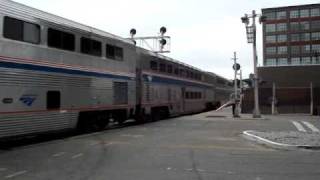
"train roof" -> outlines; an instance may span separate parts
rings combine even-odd
[[[133,44],[133,42],[129,40],[101,30],[85,25],[76,22],[68,19],[39,10],[35,8],[30,7],[23,4],[19,3],[9,0],[0,0],[0,12],[5,12],[16,16],[20,16],[25,18],[29,18],[31,17],[39,20],[40,21],[44,21],[46,22],[60,25],[64,27],[78,30],[91,33],[100,36],[115,39],[129,44]]]
[[[191,65],[187,64],[175,59],[169,57],[158,53],[153,52],[149,50],[139,47],[137,47],[137,50],[141,51],[141,52],[149,55],[155,57],[168,61],[174,63],[184,66],[189,68],[200,72],[204,73],[206,72],[202,70]]]

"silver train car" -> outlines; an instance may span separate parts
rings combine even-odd
[[[130,118],[134,118],[138,121],[155,120],[173,116],[200,112],[214,108],[226,98],[220,92],[228,94],[231,87],[219,88],[216,75],[205,72],[167,57],[136,47],[132,41],[41,11],[9,0],[0,0],[0,139],[30,134],[38,134],[69,129],[92,130],[103,130],[111,120],[121,123]]]
[[[136,74],[135,46],[130,42],[118,37],[78,23],[25,6],[11,1],[1,0],[0,5],[0,105],[0,137],[14,136],[19,135],[80,127],[104,128],[107,124],[106,118],[112,118],[122,122],[133,114],[135,108]]]
[[[180,115],[201,112],[205,110],[213,109],[218,104],[215,100],[215,85],[213,80],[215,76],[210,76],[198,69],[174,60],[170,58],[141,49],[137,48],[138,57],[137,62],[138,70],[137,75],[141,82],[136,86],[140,88],[137,92],[137,100],[140,107],[137,108],[142,116],[151,116],[152,119],[163,118]],[[205,78],[205,74],[209,78]]]

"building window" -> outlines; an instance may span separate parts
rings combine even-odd
[[[291,65],[300,65],[300,58],[298,57],[294,57],[296,58],[291,58]]]
[[[87,54],[97,56],[101,56],[102,54],[102,43],[98,41],[83,37],[81,39],[81,52]]]
[[[266,50],[266,54],[268,55],[272,55],[276,54],[276,47],[267,47]]]
[[[278,12],[276,13],[277,17],[278,20],[282,19],[286,19],[287,15],[286,17],[286,11],[280,11],[282,12]]]
[[[304,53],[310,53],[311,48],[310,45],[305,45],[301,47],[301,52]]]
[[[310,33],[302,33],[301,36],[300,40],[301,38],[301,41],[310,41]]]
[[[311,64],[311,58],[309,57],[302,57],[301,60],[301,64],[306,65]]]
[[[291,54],[300,54],[300,46],[291,46]]]
[[[287,31],[287,24],[285,23],[280,23],[278,24],[277,25],[277,31],[280,32]]]
[[[65,50],[74,51],[75,49],[75,35],[74,35],[70,33],[65,32],[58,30],[50,28],[48,30],[48,46],[51,47],[52,47]]]
[[[269,13],[264,13],[264,16],[268,17],[267,18],[267,20],[274,20],[276,15],[276,13],[274,12],[267,12]]]
[[[278,49],[278,54],[287,54],[287,46],[279,46]]]
[[[309,30],[310,28],[310,23],[306,21],[302,21],[304,22],[300,22],[300,29],[303,30]]]
[[[309,17],[309,9],[303,9],[305,10],[300,10],[300,16],[301,18],[305,17]]]
[[[311,29],[314,30],[319,30],[320,28],[320,21],[318,20],[316,21],[311,21]]]
[[[6,38],[19,41],[22,41],[35,44],[39,44],[40,42],[40,26],[36,24],[26,22],[16,19],[8,17],[4,17],[4,23],[3,36]]]
[[[319,57],[312,56],[312,64],[319,64]]]
[[[291,42],[295,42],[300,41],[300,34],[291,34]]]
[[[290,30],[293,31],[299,31],[299,29],[300,27],[298,22],[291,22],[290,25]]]
[[[277,42],[280,43],[288,41],[287,40],[287,35],[278,35],[277,38]]]
[[[320,9],[318,8],[313,8],[315,9],[311,9],[310,12],[311,17],[313,17],[320,16]]]
[[[278,65],[288,65],[288,59],[286,58],[279,58],[278,61]]]
[[[120,60],[123,60],[123,48],[122,48],[108,44],[106,46],[106,57],[110,59],[118,60],[122,61]]]
[[[320,40],[320,32],[315,32],[311,34],[311,39],[314,40]]]
[[[266,32],[275,32],[276,30],[276,25],[274,24],[266,24]]]
[[[272,36],[266,36],[266,43],[276,43],[276,36],[274,35],[270,35]]]
[[[266,66],[276,66],[276,59],[274,58],[270,58],[272,59],[266,59]]]
[[[290,18],[299,18],[299,10],[293,10],[291,11],[290,12]]]
[[[320,53],[320,44],[313,44],[312,47],[312,52],[316,52]],[[320,54],[319,53],[319,55],[320,55]]]

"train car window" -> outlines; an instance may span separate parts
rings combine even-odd
[[[118,60],[123,60],[123,48],[117,47],[115,45],[115,59]]]
[[[87,54],[97,56],[101,56],[102,54],[102,43],[98,41],[83,37],[81,39],[81,52]]]
[[[39,26],[34,24],[28,23],[25,22],[24,25],[24,30],[23,34],[24,34],[23,40],[26,42],[34,43],[35,44],[39,44],[40,42],[40,28]]]
[[[190,78],[194,79],[194,73],[192,72],[190,72]]]
[[[166,72],[166,65],[162,63],[160,65],[160,72]]]
[[[180,69],[180,73],[179,71],[180,76],[185,77],[185,70],[184,69]]]
[[[75,49],[75,37],[73,34],[61,31],[55,29],[49,28],[48,31],[48,46],[51,47],[52,47],[65,50],[74,51]]]
[[[48,91],[47,94],[47,108],[48,110],[53,109],[59,109],[61,105],[61,95],[59,91]]]
[[[115,47],[111,45],[107,44],[106,47],[106,57],[111,59],[115,59]]]
[[[173,70],[173,69],[172,65],[168,65],[167,68],[167,73],[170,73],[171,74]]]
[[[4,30],[3,34],[5,38],[21,41],[22,41],[35,44],[39,44],[40,42],[40,26],[36,24],[25,22],[24,21],[9,17],[6,16],[4,19]]]
[[[177,68],[174,69],[174,74],[177,75],[179,75],[179,69]]]
[[[150,61],[150,69],[155,70],[155,71],[158,70],[158,63],[154,61]]]

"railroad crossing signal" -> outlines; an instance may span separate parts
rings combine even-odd
[[[241,67],[239,63],[237,63],[233,65],[233,69],[237,71],[240,70]]]

